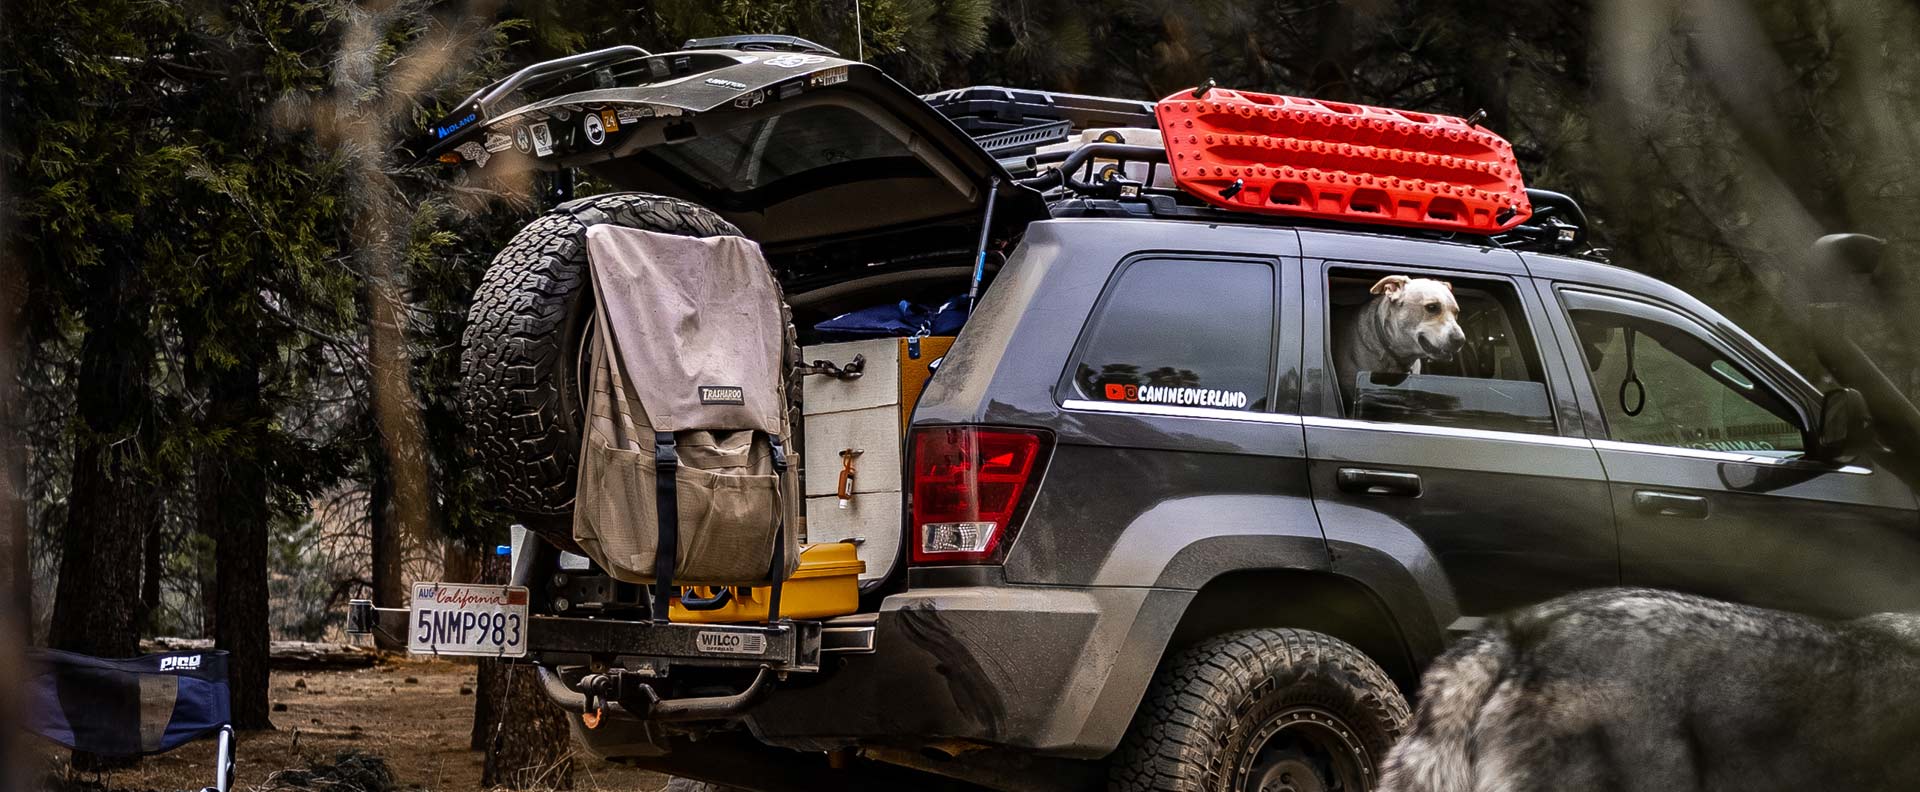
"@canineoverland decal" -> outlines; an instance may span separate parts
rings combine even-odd
[[[1103,395],[1106,400],[1151,404],[1238,409],[1245,409],[1250,401],[1246,392],[1200,388],[1110,383],[1103,386]]]

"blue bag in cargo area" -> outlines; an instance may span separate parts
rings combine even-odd
[[[935,308],[906,301],[870,307],[842,314],[814,325],[813,329],[823,343],[921,335],[946,336],[956,335],[970,316],[965,295],[948,300]]]

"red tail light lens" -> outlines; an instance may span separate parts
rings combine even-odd
[[[918,564],[979,563],[992,561],[999,550],[1010,541],[1015,513],[1037,467],[1043,443],[1039,434],[1028,431],[974,427],[935,427],[915,430],[912,439],[912,475],[911,562]]]

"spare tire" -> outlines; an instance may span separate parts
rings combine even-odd
[[[460,401],[476,460],[497,506],[525,517],[524,523],[561,548],[577,551],[566,516],[572,508],[581,442],[583,344],[594,310],[587,262],[586,229],[606,223],[655,232],[701,237],[741,234],[735,226],[704,207],[677,199],[642,193],[615,193],[582,198],[558,206],[525,226],[493,260],[476,293],[463,339]]]

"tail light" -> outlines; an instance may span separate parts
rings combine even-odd
[[[958,426],[915,429],[912,439],[911,561],[916,564],[989,563],[1011,542],[1016,515],[1039,464],[1044,441],[1037,432],[1010,429]]]

